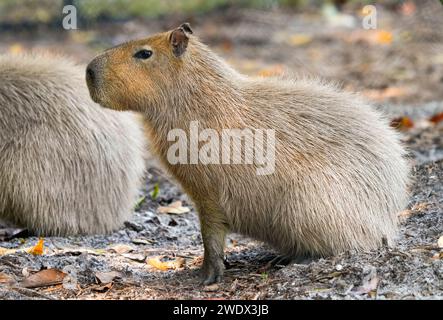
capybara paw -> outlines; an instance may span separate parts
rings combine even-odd
[[[208,285],[216,283],[222,282],[223,278],[224,266],[224,264],[222,259],[215,259],[211,261],[205,261],[200,272],[201,284],[204,285]]]

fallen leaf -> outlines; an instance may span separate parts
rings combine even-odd
[[[411,207],[411,211],[417,211],[419,212],[426,211],[429,206],[429,203],[427,202],[422,202],[420,203],[414,204],[412,208]]]
[[[401,130],[405,130],[414,127],[414,123],[413,122],[409,117],[405,116],[398,118],[392,120],[390,124],[391,126],[392,127]]]
[[[224,51],[228,53],[232,51],[233,47],[233,44],[231,40],[229,39],[224,39],[224,41],[223,41],[221,46],[223,50]]]
[[[95,275],[98,280],[103,284],[107,284],[112,282],[117,278],[121,278],[122,276],[123,275],[119,272],[115,271],[111,271],[109,272],[97,272]]]
[[[288,40],[288,42],[290,45],[297,46],[301,46],[311,42],[312,41],[312,37],[310,35],[304,34],[295,34],[291,36],[290,36]]]
[[[258,75],[262,77],[266,77],[277,76],[283,74],[284,70],[282,65],[276,65],[269,68],[261,70],[258,74]]]
[[[407,219],[412,215],[412,211],[407,209],[405,210],[404,210],[398,213],[397,216],[399,219],[403,221]]]
[[[0,285],[11,285],[15,283],[16,282],[13,276],[10,275],[5,273],[0,272]]]
[[[55,269],[45,269],[29,276],[21,282],[21,286],[27,288],[32,288],[43,287],[61,284],[66,275],[65,273],[59,270]]]
[[[209,292],[213,292],[219,290],[219,285],[217,283],[213,283],[215,284],[205,286],[203,289],[203,291]]]
[[[14,54],[19,54],[23,52],[24,52],[24,48],[20,43],[16,43],[12,45],[9,48],[9,53],[13,54],[16,55]]]
[[[0,247],[0,256],[5,255],[12,254],[18,251],[15,249],[11,249]]]
[[[42,238],[40,238],[37,244],[33,247],[25,251],[28,252],[29,254],[36,255],[43,255],[44,249],[44,239]]]
[[[127,253],[134,251],[134,248],[131,246],[124,244],[117,244],[112,246],[111,245],[110,250],[111,250],[118,254],[122,254]]]
[[[380,90],[372,89],[374,90],[366,90],[362,92],[363,95],[370,99],[378,101],[382,101],[391,98],[395,98],[400,97],[406,95],[407,92],[405,88],[399,87],[390,87]]]
[[[410,16],[414,14],[416,11],[416,6],[414,2],[412,1],[407,1],[403,3],[400,8],[401,13],[406,16]]]
[[[181,214],[190,212],[190,209],[187,207],[183,207],[181,201],[176,201],[167,206],[160,206],[157,210],[158,213],[178,214]]]
[[[155,243],[155,241],[150,239],[143,239],[137,238],[135,239],[131,239],[132,243],[139,245],[150,245]]]
[[[379,30],[377,34],[377,42],[381,44],[391,44],[393,40],[393,36],[391,32],[384,30]]]
[[[435,124],[439,123],[439,122],[443,121],[443,112],[439,113],[433,116],[429,119],[429,121]]]
[[[386,30],[355,30],[345,37],[345,41],[353,43],[358,42],[365,42],[371,45],[387,45],[392,43],[393,39],[393,34]]]
[[[146,260],[146,256],[142,254],[133,253],[135,254],[129,253],[123,253],[122,256],[131,260],[138,262],[144,262]]]
[[[99,255],[103,255],[107,253],[104,249],[96,249],[78,248],[64,248],[64,249],[56,251],[56,252],[60,254],[79,255],[84,254]]]
[[[439,260],[443,258],[443,252],[438,252],[440,253],[435,253],[432,258],[432,259],[437,260]]]
[[[163,257],[159,256],[161,257],[156,257],[148,258],[147,261],[148,264],[157,269],[162,271],[171,270],[175,270],[183,268],[185,265],[185,259],[180,257],[179,257],[174,260],[164,262],[160,260]]]
[[[443,248],[443,236],[439,236],[441,237],[439,238],[437,244],[439,248]]]

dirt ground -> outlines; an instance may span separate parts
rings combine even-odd
[[[140,195],[142,200],[132,218],[120,231],[107,235],[44,238],[44,255],[33,255],[19,250],[36,245],[38,238],[27,235],[25,230],[0,225],[0,248],[19,249],[13,253],[0,255],[0,299],[443,299],[443,249],[438,246],[438,240],[443,234],[443,122],[434,117],[443,111],[443,32],[435,27],[443,13],[443,6],[430,4],[409,9],[402,7],[395,10],[383,7],[378,29],[369,31],[360,28],[361,19],[352,7],[346,8],[345,13],[332,19],[316,12],[290,13],[279,10],[269,12],[247,9],[231,9],[196,17],[172,17],[164,19],[103,24],[68,34],[37,29],[38,37],[28,31],[2,34],[0,52],[11,51],[19,52],[35,48],[61,52],[73,56],[80,62],[87,62],[97,52],[112,45],[177,25],[185,19],[190,20],[196,33],[237,68],[248,74],[268,76],[285,72],[317,75],[340,83],[345,90],[359,91],[392,118],[399,120],[404,142],[409,149],[413,174],[410,205],[401,215],[402,223],[397,245],[363,253],[350,252],[305,264],[293,264],[285,267],[267,268],[267,256],[274,251],[262,244],[234,234],[228,238],[226,252],[227,269],[223,283],[205,287],[198,285],[197,271],[202,261],[203,250],[196,212],[187,198],[171,179],[153,164],[147,173],[145,186]],[[63,278],[43,286],[29,284],[32,276],[45,269],[55,269],[63,272]],[[158,207],[167,206],[180,199],[184,208],[190,208],[190,212],[177,214],[157,213]],[[158,197],[151,197],[157,183]],[[349,28],[350,20],[349,16],[354,17],[354,25]]]

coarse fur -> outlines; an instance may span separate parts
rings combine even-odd
[[[115,47],[98,56],[89,64],[88,71],[94,77],[87,77],[91,96],[95,101],[108,108],[143,112],[153,147],[165,166],[177,179],[196,204],[199,214],[205,251],[203,274],[205,284],[220,280],[223,270],[223,251],[226,232],[236,232],[268,243],[287,256],[329,256],[351,249],[359,251],[375,249],[386,240],[392,243],[397,231],[397,213],[406,207],[408,196],[407,189],[409,168],[399,136],[388,124],[382,115],[356,95],[340,91],[335,87],[313,79],[300,79],[249,77],[237,72],[182,26],[177,29]],[[220,131],[225,128],[257,128],[276,130],[275,173],[268,175],[256,175],[256,165],[170,164],[167,159],[168,148],[175,142],[166,140],[170,129],[179,128],[189,133],[189,123],[198,119],[200,127]],[[144,49],[152,50],[152,56],[147,60],[135,59],[133,54]],[[186,37],[181,47],[174,43]]]
[[[130,217],[144,173],[147,150],[146,137],[140,116],[129,112],[117,112],[103,109],[90,100],[84,78],[84,69],[66,58],[41,53],[30,55],[0,55],[0,218],[25,227],[39,235],[99,234],[110,232],[122,226],[124,221]]]

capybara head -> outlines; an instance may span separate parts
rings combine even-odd
[[[184,23],[179,27],[170,31],[157,34],[145,39],[128,42],[107,50],[93,59],[86,68],[86,78],[91,97],[96,102],[105,107],[120,110],[136,110],[145,109],[151,104],[161,104],[163,98],[171,93],[177,85],[180,78],[179,74],[183,68],[184,61],[192,31],[188,23]]]

